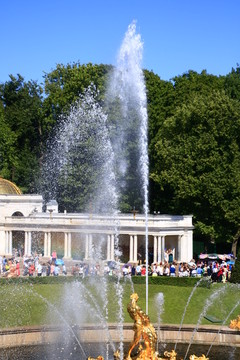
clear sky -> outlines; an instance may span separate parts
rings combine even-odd
[[[164,80],[168,80],[189,70],[200,72],[205,69],[208,73],[216,75],[225,75],[240,62],[240,0],[235,0],[0,0],[0,30],[1,34],[0,51],[0,83],[9,80],[9,74],[21,74],[25,80],[37,80],[40,84],[43,80],[44,72],[49,72],[55,68],[58,63],[66,64],[74,62],[100,64],[115,64],[116,55],[129,25],[133,20],[137,20],[137,30],[141,35],[144,44],[143,67],[156,73]]]

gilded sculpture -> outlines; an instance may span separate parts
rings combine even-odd
[[[132,341],[129,346],[128,352],[124,358],[124,360],[177,360],[177,353],[173,350],[169,352],[167,351],[164,352],[164,357],[160,357],[158,352],[156,348],[157,346],[157,335],[154,327],[151,323],[148,315],[141,309],[137,303],[139,298],[137,293],[133,293],[130,297],[130,301],[127,308],[128,312],[130,316],[134,321],[133,329],[134,331],[134,337]],[[210,360],[204,355],[198,357],[195,355],[191,355],[189,359],[192,360]],[[121,358],[120,352],[118,349],[114,354],[114,360],[120,360]],[[99,356],[95,359],[89,357],[88,360],[104,360],[104,357]],[[131,353],[135,350],[134,354]]]
[[[240,315],[237,315],[239,316],[235,319],[231,321],[229,326],[231,329],[235,329],[240,330]]]

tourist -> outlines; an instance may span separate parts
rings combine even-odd
[[[107,263],[105,263],[104,268],[104,275],[109,275],[110,268],[109,267]]]
[[[207,263],[205,263],[203,267],[203,277],[207,277],[208,276],[208,272]]]
[[[141,276],[146,276],[146,266],[144,266],[146,265],[142,266],[141,271]]]
[[[123,275],[125,278],[128,274],[128,267],[124,266],[123,265],[122,273],[123,271]]]
[[[170,267],[170,276],[175,277],[176,275],[176,269],[173,263],[172,263]]]
[[[211,277],[212,273],[212,264],[208,264],[207,269],[208,278],[209,277]]]
[[[63,264],[62,269],[62,273],[65,277],[67,274],[67,272],[65,264]],[[83,273],[83,267],[82,269],[82,275]],[[80,269],[79,272],[80,274]]]
[[[158,276],[157,269],[157,267],[154,267],[152,271],[152,276],[155,276],[153,277]]]
[[[59,267],[56,263],[54,267],[54,276],[58,276],[60,271]]]
[[[134,265],[133,264],[131,271],[131,275],[134,276],[136,275],[136,269]]]
[[[223,272],[223,268],[224,267],[220,266],[217,273],[217,282],[222,282]]]
[[[167,262],[164,266],[164,271],[163,275],[165,276],[169,276],[170,274],[169,264]]]
[[[37,275],[38,277],[42,276],[42,265],[39,263],[38,262],[37,269]]]
[[[218,269],[217,264],[215,261],[213,264],[212,273],[211,277],[213,282],[216,282],[217,280],[217,275]]]
[[[226,265],[224,265],[223,268],[222,282],[225,283],[227,281],[228,275],[228,270]]]
[[[202,267],[199,265],[197,267],[197,277],[202,277],[203,271]]]
[[[79,274],[79,269],[78,264],[74,264],[72,267],[72,275],[75,276]]]
[[[80,265],[79,268],[79,272],[78,272],[80,277],[83,278],[84,276],[84,269],[82,265]]]
[[[3,266],[7,264],[8,262],[4,254],[3,259]]]
[[[55,250],[52,252],[52,262],[55,264],[57,258],[57,254]]]
[[[164,269],[161,261],[157,266],[157,272],[158,276],[163,276]]]
[[[185,266],[183,268],[182,276],[185,277],[189,277],[190,275],[190,271],[186,263]]]
[[[20,265],[19,261],[16,261],[16,275],[19,276],[20,276]]]
[[[30,263],[28,271],[30,277],[32,277],[34,274],[35,270],[34,263]]]
[[[47,265],[44,263],[42,266],[42,277],[45,277],[47,274]]]
[[[50,276],[51,274],[51,265],[49,262],[47,265],[47,276]]]
[[[197,271],[196,266],[193,266],[191,274],[192,277],[196,277],[197,275]]]
[[[52,275],[53,277],[55,268],[55,264],[53,261],[50,266],[50,275]]]
[[[184,266],[182,262],[179,264],[178,271],[178,276],[181,277],[183,276]]]
[[[141,274],[141,267],[139,263],[136,268],[136,275],[140,276]]]

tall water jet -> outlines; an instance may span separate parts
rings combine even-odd
[[[47,153],[43,163],[41,191],[46,201],[53,198],[61,198],[61,194],[68,198],[75,199],[72,206],[66,201],[62,204],[60,201],[60,206],[68,206],[68,210],[75,212],[80,211],[85,212],[115,214],[117,207],[117,195],[113,162],[114,158],[107,125],[107,116],[102,109],[97,100],[98,93],[92,85],[80,96],[78,101],[72,105],[68,113],[62,115],[58,122],[54,137],[49,141]]]
[[[148,143],[148,127],[147,104],[146,90],[143,71],[141,66],[143,51],[143,44],[140,34],[136,34],[136,24],[134,21],[128,28],[118,54],[116,67],[113,72],[107,96],[107,103],[109,108],[114,104],[120,107],[119,115],[120,119],[116,121],[116,113],[114,113],[115,119],[115,125],[118,130],[115,136],[113,134],[113,146],[118,164],[119,182],[120,190],[126,186],[125,177],[129,177],[136,186],[132,187],[135,199],[129,199],[132,203],[132,207],[138,206],[144,211],[146,228],[145,239],[146,277],[146,313],[148,313],[148,211],[149,207],[148,202],[148,180],[149,176]],[[140,194],[136,193],[136,189],[140,189]]]

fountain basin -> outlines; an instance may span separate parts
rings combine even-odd
[[[32,326],[31,327],[4,329],[0,330],[0,348],[21,346],[25,345],[27,346],[45,344],[53,344],[58,342],[64,330],[62,327],[47,326],[41,327],[36,327]],[[200,344],[211,345],[214,340],[214,345],[221,345],[239,347],[240,349],[240,331],[230,329],[226,326],[221,327],[212,325],[210,326],[205,325],[198,328],[193,341],[194,344]],[[158,337],[159,343],[185,343],[189,343],[195,326],[187,325],[183,326],[180,333],[178,331],[180,326],[174,325],[162,325]],[[105,330],[102,326],[90,325],[73,327],[74,332],[80,339],[82,343],[103,343],[107,341],[107,334]],[[128,342],[133,337],[134,333],[131,323],[125,323],[123,329],[123,341]],[[108,330],[114,343],[119,343],[119,327],[115,324],[109,324]],[[156,323],[154,328],[157,328]]]

